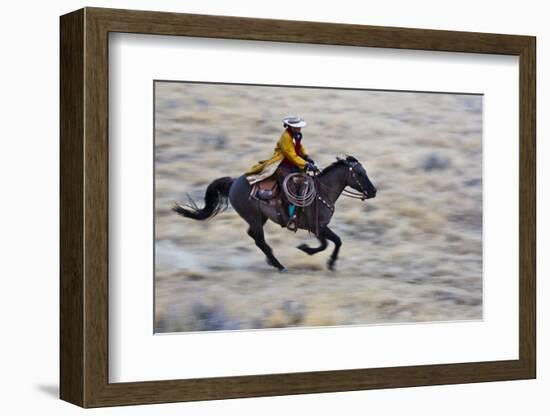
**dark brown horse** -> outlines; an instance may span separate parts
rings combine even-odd
[[[335,203],[346,187],[351,187],[356,191],[355,196],[364,199],[375,198],[377,190],[370,180],[364,167],[353,156],[347,156],[346,159],[340,159],[323,169],[315,179],[317,195],[314,202],[310,205],[303,208],[303,214],[299,217],[298,228],[305,229],[315,234],[321,245],[313,248],[304,243],[296,247],[310,255],[323,251],[327,248],[327,240],[332,241],[335,247],[328,261],[328,268],[333,270],[342,243],[340,237],[333,232],[328,226],[335,210]],[[275,257],[270,246],[265,241],[263,227],[268,219],[283,225],[274,207],[254,199],[248,199],[252,188],[244,174],[237,178],[223,177],[215,180],[207,187],[204,199],[205,203],[204,208],[200,208],[191,200],[189,204],[174,204],[173,210],[184,217],[200,220],[211,218],[227,207],[229,201],[234,209],[249,225],[247,233],[266,256],[269,264],[281,271],[287,270]]]

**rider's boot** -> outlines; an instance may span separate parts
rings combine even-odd
[[[287,229],[288,229],[295,232],[297,231],[297,219],[296,214],[295,214],[291,216],[287,224]]]
[[[288,208],[290,218],[287,224],[287,228],[292,231],[296,232],[297,230],[297,221],[296,212],[295,214],[296,207],[294,204],[290,204]]]

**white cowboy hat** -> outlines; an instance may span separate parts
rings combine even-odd
[[[287,116],[282,120],[284,124],[286,124],[292,127],[296,127],[299,128],[304,127],[308,124],[298,116]]]

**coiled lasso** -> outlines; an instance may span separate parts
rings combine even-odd
[[[283,182],[283,190],[289,202],[297,206],[301,207],[305,207],[310,205],[314,200],[316,196],[316,191],[314,185],[313,178],[307,174],[296,172],[287,175]],[[289,181],[292,180],[291,184],[295,184],[293,179],[296,177],[305,177],[305,181],[302,185],[307,191],[302,195],[298,195],[294,187],[289,187]]]

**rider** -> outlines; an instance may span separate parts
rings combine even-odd
[[[308,169],[312,170],[317,169],[314,162],[308,155],[305,148],[302,143],[303,136],[300,130],[306,126],[306,122],[298,116],[287,116],[282,121],[285,129],[278,141],[271,159],[260,161],[245,173],[250,184],[255,183],[275,173],[283,177],[290,173],[303,171]],[[289,203],[288,212],[290,218],[286,228],[297,230],[295,205]]]

